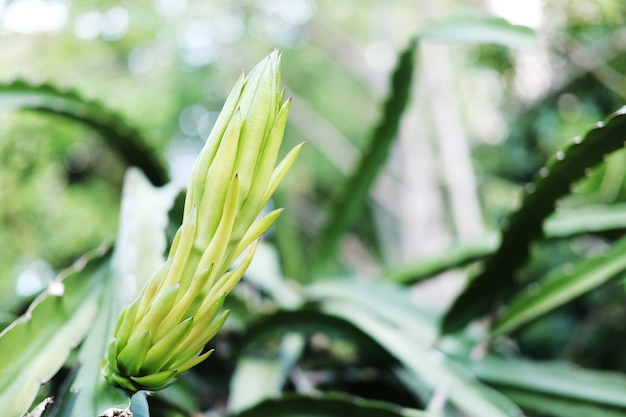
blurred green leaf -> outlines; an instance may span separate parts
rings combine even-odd
[[[530,243],[542,236],[542,223],[553,212],[556,200],[569,193],[571,184],[585,176],[587,169],[602,163],[604,156],[623,147],[626,130],[626,114],[622,109],[613,115],[604,123],[598,123],[596,127],[588,132],[583,140],[579,138],[563,151],[559,151],[538,174],[536,181],[527,187],[520,209],[513,213],[503,227],[501,243],[496,252],[486,260],[483,271],[471,280],[454,302],[442,321],[441,330],[446,333],[458,330],[476,318],[490,311],[500,302],[516,290],[515,272],[528,260]]]
[[[297,291],[294,286],[290,285],[281,272],[278,258],[278,254],[274,247],[261,241],[258,246],[254,257],[245,275],[244,280],[260,290],[274,301],[281,307],[288,308],[299,305],[302,301],[302,297]]]
[[[331,317],[339,318],[357,329],[393,356],[416,378],[420,379],[431,391],[438,389],[444,390],[452,403],[467,414],[474,416],[519,416],[519,410],[503,396],[478,382],[455,360],[432,348],[436,335],[436,316],[416,305],[409,295],[399,288],[387,283],[370,283],[345,280],[319,282],[307,288],[307,293],[312,300],[319,304],[322,312]]]
[[[279,361],[271,358],[257,358],[249,356],[245,356],[238,359],[235,371],[231,379],[228,409],[237,412],[256,404],[267,398],[279,396],[285,380],[285,373]]]
[[[508,358],[501,358],[490,355],[478,361],[473,361],[470,365],[471,369],[480,380],[496,386],[525,391],[532,394],[547,395],[557,399],[578,401],[580,405],[585,404],[589,407],[606,406],[621,410],[621,413],[626,413],[626,378],[622,373],[585,370],[569,364],[554,362],[537,362]]]
[[[317,309],[307,307],[294,310],[281,310],[260,318],[254,323],[249,326],[242,339],[242,350],[277,340],[285,334],[292,332],[308,333],[321,332],[331,335],[348,339],[356,343],[360,346],[375,349],[376,345],[365,335],[344,319],[322,313]]]
[[[104,282],[103,278],[108,257],[103,248],[86,255],[63,273],[50,286],[48,290],[34,301],[25,315],[17,320],[0,334],[0,408],[6,417],[19,417],[29,409],[42,383],[50,379],[61,367],[67,359],[69,353],[84,337],[91,327],[98,308],[97,300]]]
[[[556,417],[624,417],[624,410],[620,408],[603,405],[570,399],[565,399],[562,397],[554,396],[510,388],[505,387],[500,389],[504,394],[525,410]]]
[[[189,415],[191,415],[199,409],[199,403],[201,399],[201,392],[205,389],[205,385],[199,382],[195,376],[190,378],[188,374],[177,381],[173,384],[162,390],[152,393],[153,396],[173,408],[183,411]]]
[[[433,415],[414,410],[408,409],[377,401],[364,400],[337,393],[326,393],[313,396],[290,394],[276,399],[268,400],[232,417],[342,417],[354,415],[361,417],[428,417]]]
[[[27,413],[26,417],[42,417],[43,414],[46,410],[48,406],[54,402],[53,398],[51,397],[47,397],[37,405],[34,409],[29,412],[31,413]]]
[[[305,246],[300,236],[295,221],[295,217],[291,210],[286,210],[281,216],[281,220],[274,224],[275,232],[276,247],[278,251],[281,265],[282,275],[296,281],[302,282],[307,278],[306,273],[306,257]],[[279,187],[273,198],[275,204],[279,207],[287,207],[289,200],[286,194]]]
[[[544,226],[544,232],[547,237],[566,237],[586,233],[592,233],[603,232],[611,230],[621,230],[626,229],[626,204],[622,203],[615,203],[610,205],[600,205],[588,206],[575,209],[563,209],[559,210],[547,220]]]
[[[480,239],[476,239],[471,242],[460,242],[450,245],[442,253],[419,259],[410,264],[400,268],[395,268],[388,271],[383,275],[390,280],[405,285],[411,285],[450,269],[461,267],[481,259],[494,252],[498,245],[499,241],[497,234],[489,234]]]
[[[236,412],[270,398],[275,397],[280,394],[289,373],[301,355],[303,346],[303,335],[322,332],[329,336],[349,340],[362,349],[373,352],[378,348],[368,337],[345,320],[325,314],[314,308],[302,307],[295,310],[283,310],[261,317],[248,327],[242,338],[242,349],[231,383],[231,395],[227,409]],[[280,347],[261,354],[261,347],[268,344],[274,346],[277,340]]]
[[[351,227],[361,214],[366,202],[369,191],[380,171],[383,167],[392,144],[396,137],[402,115],[409,101],[415,61],[416,40],[412,40],[399,57],[397,65],[392,76],[391,89],[387,100],[383,105],[383,114],[380,121],[373,130],[368,144],[357,167],[341,188],[338,194],[328,207],[326,220],[318,237],[316,250],[313,265],[317,267],[322,264],[333,254],[338,242],[345,232]]]
[[[279,395],[291,370],[301,355],[304,347],[304,340],[302,336],[296,333],[287,334],[281,338],[279,350],[276,355],[260,357],[252,353],[243,354],[238,358],[235,370],[231,379],[227,409],[233,412],[239,412],[265,400]]]
[[[101,103],[84,99],[80,94],[73,90],[63,91],[50,84],[34,85],[22,80],[18,80],[11,83],[0,83],[0,109],[32,110],[69,118],[92,128],[100,133],[104,141],[129,165],[139,167],[154,184],[161,185],[167,182],[168,178],[166,169],[160,158],[155,155],[140,132],[117,114],[106,107]]]
[[[499,245],[499,235],[489,233],[482,237],[469,242],[459,242],[452,244],[440,253],[419,259],[403,267],[397,267],[389,270],[383,275],[390,280],[405,285],[411,285],[450,269],[461,267],[473,262],[478,261],[493,253]],[[547,238],[561,238],[588,233],[595,233],[626,229],[626,205],[622,203],[616,203],[611,205],[601,205],[577,208],[577,209],[558,210],[545,221],[543,228],[544,233]]]
[[[436,324],[438,317],[432,312],[420,307],[409,297],[404,289],[385,282],[363,282],[351,280],[325,280],[316,283],[306,288],[307,299],[317,302],[331,302],[342,303],[365,309],[371,315],[375,316],[400,328],[405,332],[411,334],[424,346],[428,346],[434,343],[437,336]]]
[[[451,41],[486,44],[496,44],[511,47],[537,47],[539,43],[535,31],[528,26],[514,25],[501,18],[487,16],[453,15],[436,21],[429,24],[418,33],[420,39],[450,42]]]
[[[110,408],[123,408],[129,406],[129,399],[126,393],[106,382],[100,371],[101,361],[106,355],[106,349],[109,341],[112,337],[118,316],[126,304],[132,300],[164,260],[163,256],[166,244],[165,233],[169,211],[177,194],[175,187],[169,186],[158,188],[153,187],[139,170],[131,169],[126,173],[121,211],[119,233],[111,264],[107,269],[98,312],[88,335],[80,350],[79,359],[81,366],[64,399],[63,410],[57,417],[72,416],[76,417],[98,415]],[[133,398],[132,406],[140,410],[145,399],[136,394]]]
[[[3,330],[15,320],[18,318],[15,314],[6,312],[0,312],[0,332]]]
[[[421,380],[432,390],[443,390],[454,405],[467,415],[475,417],[501,417],[522,416],[521,412],[516,405],[496,391],[480,383],[457,362],[434,349],[422,345],[416,335],[397,328],[389,323],[372,317],[366,309],[335,301],[322,304],[322,309],[328,314],[340,317],[349,322],[374,340],[397,359],[401,364],[417,378]],[[405,321],[411,320],[404,316]]]
[[[127,276],[126,282],[121,282],[124,289],[123,293],[127,301],[141,290],[146,283],[165,261],[164,257],[167,249],[166,230],[169,221],[168,214],[179,192],[179,188],[171,183],[160,187],[152,186],[141,171],[131,167],[126,173],[124,183],[120,216],[120,223],[113,260],[115,269],[118,274]]]
[[[596,288],[612,278],[626,271],[626,238],[623,238],[611,245],[607,252],[594,258],[582,260],[566,271],[561,271],[545,278],[537,284],[532,284],[525,290],[517,295],[507,306],[503,314],[493,323],[491,331],[492,335],[498,335],[512,332],[527,323]]]

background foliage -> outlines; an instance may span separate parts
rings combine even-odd
[[[608,117],[625,103],[624,5],[618,0],[551,0],[528,2],[518,11],[508,2],[458,2],[278,0],[218,2],[182,1],[62,1],[8,0],[1,9],[0,148],[0,329],[25,312],[54,276],[86,252],[116,239],[124,173],[128,165],[139,166],[155,186],[170,180],[181,187],[235,77],[277,46],[283,52],[283,83],[294,98],[285,149],[305,140],[308,144],[273,203],[287,208],[237,291],[227,302],[234,313],[215,343],[216,355],[168,389],[149,398],[153,415],[345,415],[354,411],[365,415],[528,416],[619,416],[626,410],[623,274],[626,220],[624,176],[626,121],[622,112]],[[54,379],[39,390],[37,403],[49,395],[66,399],[82,353],[73,350],[67,359],[60,353]],[[42,350],[25,352],[48,363],[50,335],[81,332],[68,317],[44,324],[48,337],[23,336]],[[104,285],[72,275],[78,294],[124,291],[131,283],[111,279]],[[169,213],[168,237],[180,221],[180,198]],[[67,296],[64,303],[89,310],[91,297]],[[47,409],[54,415],[70,415],[66,404]],[[35,385],[46,367],[32,366]],[[98,255],[83,275],[104,261]],[[0,389],[9,371],[0,367]]]

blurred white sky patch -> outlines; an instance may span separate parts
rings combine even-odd
[[[530,101],[535,100],[548,91],[553,81],[553,75],[548,53],[544,48],[532,50],[520,50],[516,52],[516,68],[514,82],[515,91],[523,98]],[[522,1],[500,0],[488,0],[487,4],[492,13],[507,20],[511,23],[530,27],[534,29],[539,29],[543,22],[544,15],[543,11],[544,5],[544,0],[526,0]]]
[[[488,0],[487,2],[490,10],[496,15],[501,17],[514,24],[528,26],[533,28],[537,28],[542,24],[544,0],[526,0],[522,1],[500,0]]]
[[[103,14],[103,18],[101,22],[101,34],[104,39],[110,41],[114,41],[122,38],[128,32],[130,20],[128,12],[126,8],[119,6],[117,6],[110,9]]]
[[[376,70],[383,72],[387,72],[391,70],[395,64],[396,52],[393,46],[383,41],[375,41],[366,46],[364,52],[365,58],[369,65]]]
[[[126,8],[120,6],[116,6],[104,12],[99,12],[94,10],[83,13],[76,21],[74,29],[75,34],[78,39],[88,40],[97,38],[99,36],[106,40],[111,41],[118,40],[125,36],[129,29],[130,23],[130,19],[129,14]]]
[[[5,6],[5,2],[0,0],[0,25],[2,29],[22,33],[52,32],[61,29],[67,21],[68,15],[68,7],[64,2],[53,0],[16,0],[9,3]]]
[[[165,17],[171,17],[171,18],[179,16],[184,12],[187,7],[187,0],[156,0],[155,3],[156,7],[156,11],[161,15]]]
[[[83,14],[77,19],[74,30],[77,38],[85,40],[94,39],[99,36],[101,32],[101,28],[102,16],[99,12],[95,11],[90,11]]]
[[[306,43],[308,39],[308,34],[305,28],[306,24],[313,18],[315,9],[314,4],[311,0],[263,0],[256,3],[260,13],[256,14],[251,20],[251,28],[253,32],[257,32],[272,39],[277,45],[292,48],[300,47]]]
[[[43,290],[55,277],[55,272],[49,264],[43,260],[39,259],[20,267],[16,283],[16,293],[23,297],[31,296]]]
[[[188,65],[192,67],[197,67],[209,64],[217,60],[221,51],[221,45],[218,41],[218,37],[213,23],[207,19],[196,19],[188,22],[179,30],[178,37],[178,43],[180,50],[182,60]]]

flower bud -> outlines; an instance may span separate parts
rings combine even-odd
[[[258,239],[277,219],[281,210],[276,210],[259,219],[259,214],[297,157],[302,145],[291,150],[277,166],[276,162],[286,123],[290,100],[284,100],[284,92],[280,88],[280,54],[275,50],[246,76],[242,75],[231,92],[209,137],[195,164],[186,198],[183,221],[176,235],[166,262],[148,282],[139,297],[122,311],[103,363],[102,372],[108,381],[129,391],[161,389],[175,380],[176,376],[206,359],[212,351],[202,353],[204,346],[222,327],[228,312],[221,312],[224,299],[240,279],[252,260]],[[247,254],[234,269],[229,270],[234,262],[248,248]]]

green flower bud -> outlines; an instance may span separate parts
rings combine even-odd
[[[111,383],[130,391],[161,389],[175,380],[176,376],[206,359],[212,352],[202,353],[204,346],[220,330],[229,312],[221,312],[224,300],[240,279],[252,260],[258,239],[277,220],[280,210],[276,210],[259,219],[259,214],[297,157],[302,145],[291,150],[280,163],[276,164],[278,151],[281,144],[290,104],[280,87],[280,55],[276,50],[246,76],[242,75],[231,92],[213,129],[194,167],[185,203],[183,222],[175,237],[167,261],[146,285],[139,297],[122,311],[102,366],[103,375]],[[232,263],[248,248],[247,253],[241,262],[231,271]]]

